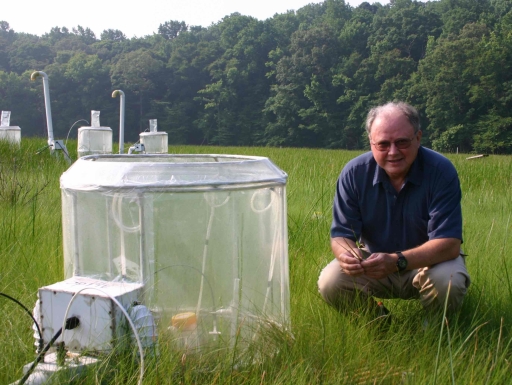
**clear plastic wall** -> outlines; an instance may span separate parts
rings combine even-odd
[[[278,325],[287,328],[289,324],[289,291],[286,204],[286,174],[266,158],[217,155],[112,155],[108,156],[89,156],[79,159],[61,178],[63,206],[64,258],[65,277],[82,276],[111,281],[144,283],[145,303],[153,312],[161,330],[160,334],[182,332],[192,333],[194,337],[186,338],[187,344],[199,347],[209,344],[222,344],[253,340],[263,326]]]

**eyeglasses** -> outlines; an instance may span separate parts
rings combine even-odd
[[[411,144],[414,137],[412,138],[402,138],[397,140],[393,142],[395,146],[399,149],[405,149],[409,148]],[[391,146],[391,142],[389,141],[382,141],[375,143],[376,142],[371,142],[375,147],[378,151],[388,151]]]

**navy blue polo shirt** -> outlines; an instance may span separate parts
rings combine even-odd
[[[363,154],[351,160],[343,169],[338,180],[334,201],[331,237],[343,237],[361,241],[372,252],[393,252],[414,248],[432,239],[451,238],[462,239],[461,193],[459,180],[455,167],[447,158],[432,150],[420,146],[417,157],[411,166],[403,187],[399,193],[394,189],[385,171],[376,163],[371,152]]]

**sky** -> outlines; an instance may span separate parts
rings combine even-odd
[[[9,0],[0,2],[0,20],[7,21],[13,31],[28,33],[40,36],[48,32],[54,27],[66,27],[70,30],[79,25],[85,28],[90,28],[95,34],[98,39],[104,29],[117,29],[121,31],[129,38],[136,36],[141,37],[156,33],[159,25],[171,20],[185,21],[186,25],[199,25],[206,27],[218,22],[225,16],[235,12],[262,20],[269,18],[278,13],[284,13],[288,10],[297,10],[310,3],[320,3],[324,0],[180,0],[148,0],[140,1],[88,0],[84,1],[62,0],[48,0],[44,1],[26,0]],[[350,5],[356,7],[365,0],[345,0]],[[366,0],[370,3],[379,2],[385,5],[389,0]]]

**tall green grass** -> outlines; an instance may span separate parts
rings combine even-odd
[[[386,306],[393,312],[393,322],[388,329],[379,328],[364,307],[342,316],[327,306],[318,296],[316,283],[320,271],[332,258],[329,245],[332,200],[337,176],[348,160],[359,152],[278,148],[169,147],[171,153],[223,153],[267,156],[290,175],[287,186],[292,338],[276,331],[267,335],[279,349],[265,349],[269,341],[263,342],[255,350],[210,352],[206,355],[184,355],[162,336],[159,344],[160,356],[149,359],[144,384],[451,384],[508,384],[511,372],[512,278],[511,242],[512,212],[512,158],[504,155],[466,161],[464,155],[449,155],[458,170],[463,191],[464,249],[472,283],[460,312],[443,324],[442,314],[425,329],[421,327],[424,315],[418,302],[386,300]],[[31,309],[35,304],[37,288],[62,280],[62,245],[59,177],[68,166],[64,160],[51,157],[48,150],[35,154],[45,144],[43,140],[23,139],[19,149],[0,142],[0,291],[15,297]],[[0,383],[9,383],[21,378],[22,366],[34,359],[34,342],[30,318],[18,307],[0,296]],[[135,352],[115,352],[86,378],[72,383],[89,384],[130,384],[137,382],[138,370]],[[76,158],[76,142],[69,141],[68,148]],[[54,383],[70,383],[69,379],[61,378]]]

